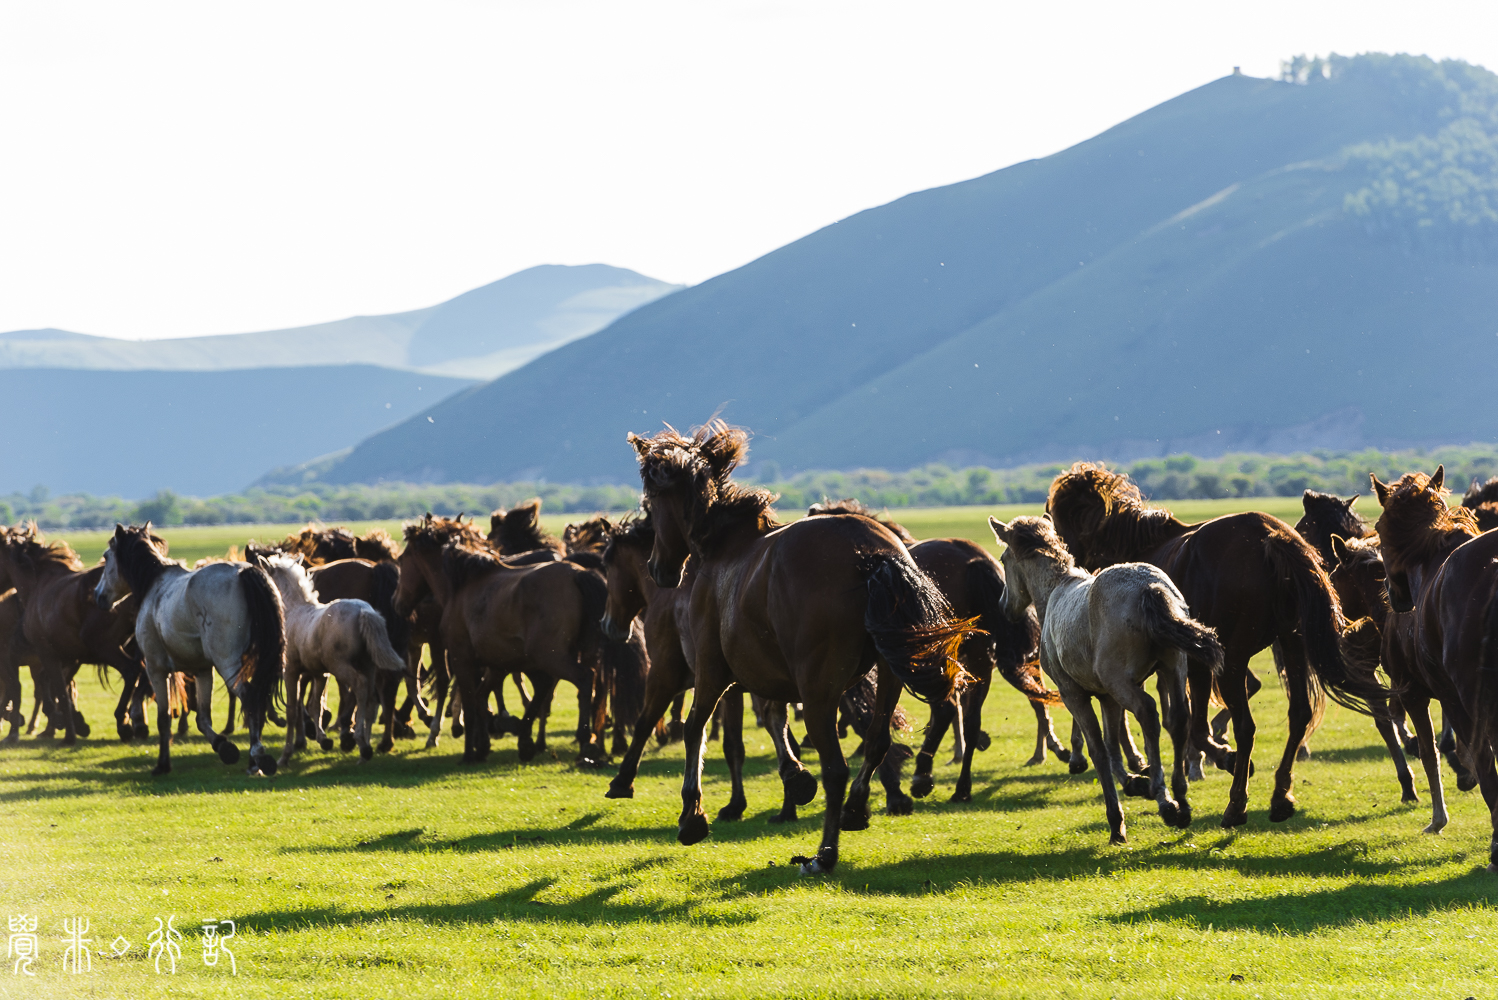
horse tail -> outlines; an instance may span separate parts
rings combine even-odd
[[[604,654],[605,640],[601,624],[608,597],[607,583],[600,573],[578,567],[573,574],[581,601],[581,631],[579,637],[579,650],[585,663],[593,662],[597,676],[595,690],[595,699],[602,697],[612,688],[614,681],[615,658]]]
[[[410,635],[410,622],[395,611],[394,599],[399,583],[399,568],[397,562],[377,562],[374,568],[374,585],[368,602],[384,619],[390,645],[399,652],[408,649]]]
[[[865,628],[880,656],[884,658],[899,681],[922,701],[948,700],[970,680],[957,657],[963,641],[980,632],[975,619],[955,620],[944,597],[904,550],[880,552],[871,556],[864,569],[868,596],[864,619]]]
[[[602,657],[605,676],[608,682],[608,693],[614,717],[631,729],[644,710],[644,691],[649,662],[643,639],[638,629],[632,629],[630,637],[623,641],[604,639],[602,646]]]
[[[1498,725],[1498,587],[1490,593],[1484,610],[1481,645],[1477,676],[1475,706],[1472,731],[1464,746],[1464,762],[1470,771],[1476,772],[1483,755],[1488,754],[1491,761],[1493,741],[1491,737],[1494,725]]]
[[[281,706],[279,683],[283,675],[285,662],[285,638],[284,609],[279,593],[267,573],[260,566],[245,564],[238,574],[249,619],[250,640],[241,658],[241,667],[237,678],[246,710],[254,717],[262,717],[269,705]]]
[[[1139,607],[1146,635],[1154,642],[1178,650],[1195,659],[1208,665],[1214,678],[1221,673],[1224,660],[1224,653],[1215,630],[1192,619],[1173,589],[1159,582],[1153,582],[1141,593]]]
[[[359,610],[357,618],[358,627],[368,653],[377,671],[405,674],[407,668],[404,658],[399,655],[391,643],[388,634],[388,622],[370,606]]]
[[[1002,678],[1033,703],[1048,706],[1059,706],[1061,701],[1059,693],[1046,688],[1035,657],[1040,633],[1038,618],[1032,608],[1026,610],[1025,618],[1020,622],[1010,622],[1003,609],[1006,584],[999,569],[990,559],[975,559],[966,566],[966,581],[969,597],[977,613],[976,624],[992,638],[992,650],[996,669]]]
[[[1266,556],[1281,586],[1287,585],[1308,664],[1313,707],[1319,700],[1316,688],[1321,686],[1338,704],[1363,714],[1375,715],[1373,705],[1384,704],[1390,693],[1371,673],[1364,675],[1350,671],[1343,654],[1340,636],[1347,625],[1331,583],[1316,552],[1298,535],[1290,531],[1274,530],[1264,541]]]
[[[165,693],[169,711],[174,717],[187,711],[188,699],[186,688],[187,679],[185,674],[181,672],[173,672],[168,675],[166,683],[167,689]]]

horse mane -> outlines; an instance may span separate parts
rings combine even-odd
[[[616,523],[609,523],[607,541],[602,554],[604,560],[608,561],[615,545],[648,549],[654,545],[655,532],[650,513],[646,511],[639,514],[631,513]]]
[[[50,566],[73,572],[80,572],[84,568],[79,557],[65,541],[48,542],[40,534],[35,522],[27,522],[24,526],[6,530],[12,556],[33,572],[38,574]]]
[[[1387,487],[1388,492],[1383,501],[1383,512],[1376,526],[1384,551],[1392,555],[1395,566],[1404,567],[1444,558],[1457,547],[1481,532],[1474,511],[1464,506],[1450,507],[1445,499],[1449,492],[1444,487],[1432,490],[1429,476],[1421,472],[1412,472],[1404,475]]]
[[[428,513],[422,520],[406,523],[403,527],[404,540],[408,546],[413,543],[426,543],[440,548],[453,541],[457,541],[466,548],[481,549],[487,547],[488,541],[472,521],[464,522],[461,514],[456,518],[446,518]]]
[[[135,595],[143,599],[160,576],[170,567],[184,565],[179,561],[169,559],[165,554],[165,546],[161,539],[150,532],[148,525],[129,526],[117,525],[115,537],[111,539],[110,547],[114,552],[117,570]]]
[[[256,553],[252,563],[260,565],[275,583],[278,573],[284,573],[295,583],[305,601],[310,604],[317,605],[322,603],[317,595],[310,576],[302,563],[295,558],[284,553],[272,551],[266,554]]]
[[[442,551],[442,568],[454,588],[460,588],[471,580],[500,569],[509,569],[514,567],[495,555],[483,545],[476,546],[465,544],[463,540],[456,537],[444,544]]]
[[[497,509],[491,513],[491,529],[487,539],[501,554],[510,555],[546,548],[565,552],[564,544],[545,530],[540,523],[541,498],[534,498],[509,510]]]
[[[908,547],[917,543],[917,539],[900,524],[889,517],[887,513],[877,513],[855,499],[847,498],[836,501],[824,501],[811,505],[807,513],[807,517],[836,514],[850,514],[862,516],[875,521],[887,528]]]
[[[1498,476],[1495,476],[1480,484],[1475,477],[1472,481],[1461,502],[1462,507],[1474,510],[1485,504],[1498,502]]]
[[[398,546],[385,529],[375,528],[354,539],[356,557],[365,559],[377,563],[395,561],[399,555]]]
[[[1041,555],[1059,562],[1067,569],[1073,568],[1075,563],[1072,555],[1056,532],[1052,523],[1043,517],[1023,516],[1014,518],[1007,526],[1006,546],[1020,559]]]
[[[308,563],[313,565],[345,558],[357,557],[355,536],[345,527],[327,527],[309,523],[295,533],[287,536],[281,542],[269,543],[265,547],[289,554],[301,554]]]
[[[1099,464],[1078,462],[1053,480],[1046,503],[1046,510],[1058,524],[1067,527],[1066,544],[1074,551],[1081,564],[1089,568],[1100,568],[1115,562],[1136,560],[1169,539],[1181,534],[1189,528],[1165,509],[1150,506],[1136,485],[1124,474],[1114,472]]]
[[[759,535],[781,526],[773,513],[773,504],[779,496],[759,487],[743,487],[733,482],[730,475],[748,453],[748,433],[715,418],[684,436],[670,426],[647,439],[632,435],[630,439],[637,449],[641,477],[647,492],[683,491],[687,501],[686,514],[691,542],[702,552],[710,552],[732,531],[746,526]]]
[[[565,526],[562,538],[568,555],[584,551],[600,553],[607,547],[614,525],[607,516],[599,515],[580,523],[570,523]]]

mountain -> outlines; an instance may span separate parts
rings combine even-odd
[[[626,269],[594,264],[579,266],[543,265],[521,271],[433,307],[382,316],[355,317],[328,323],[277,331],[145,341],[131,341],[46,329],[0,333],[0,368],[142,369],[212,371],[236,369],[361,364],[404,369],[467,379],[492,379],[564,343],[599,330],[624,313],[680,288]]]
[[[1229,76],[1182,95],[1069,149],[967,181],[910,195],[829,226],[738,269],[628,313],[605,328],[370,438],[315,473],[330,481],[630,480],[634,461],[624,433],[698,424],[715,412],[756,432],[755,457],[782,469],[914,466],[935,460],[1003,465],[1094,456],[1122,459],[1169,452],[1413,444],[1498,438],[1498,415],[1487,405],[1498,349],[1492,317],[1498,312],[1498,77],[1476,67],[1398,55],[1297,62],[1293,82]]]
[[[300,463],[332,451],[428,407],[430,402],[474,384],[468,381],[369,366],[330,366],[205,372],[26,369],[0,370],[0,425],[8,429],[4,461],[0,463],[0,494],[44,484],[57,493],[80,492],[141,498],[163,488],[200,497],[241,490],[256,469]]]

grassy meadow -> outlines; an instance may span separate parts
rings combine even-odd
[[[446,736],[432,752],[409,740],[371,761],[313,749],[272,779],[250,779],[194,737],[174,747],[172,775],[151,779],[154,747],[105,739],[113,697],[83,672],[82,707],[97,736],[70,750],[31,738],[0,751],[0,896],[7,914],[37,916],[42,955],[31,980],[0,967],[0,997],[810,997],[990,995],[1012,997],[1483,997],[1495,993],[1498,877],[1485,873],[1489,818],[1479,795],[1447,786],[1452,819],[1443,835],[1424,836],[1428,802],[1402,806],[1391,766],[1370,722],[1333,705],[1298,771],[1299,813],[1282,825],[1266,820],[1272,768],[1284,744],[1284,704],[1267,654],[1254,664],[1267,686],[1254,701],[1259,732],[1248,825],[1228,834],[1218,826],[1229,778],[1215,771],[1191,790],[1196,823],[1184,833],[1164,827],[1148,803],[1126,799],[1130,844],[1111,849],[1094,772],[1071,777],[1057,761],[1026,769],[1034,735],[1029,708],[1011,688],[996,687],[984,715],[994,745],[976,757],[973,803],[947,803],[957,769],[938,757],[936,793],[906,818],[876,814],[869,831],[844,834],[841,864],[831,876],[803,879],[787,861],[818,843],[821,795],[791,828],[767,824],[781,797],[766,733],[748,729],[748,812],[740,823],[715,823],[709,841],[687,849],[674,842],[683,753],[679,744],[647,753],[632,801],[605,800],[608,771],[579,770],[563,738],[536,763],[520,765],[509,737],[478,767],[460,763],[461,742]],[[917,535],[988,535],[981,510],[898,511]],[[254,529],[169,529],[174,554],[194,558],[257,534]],[[90,972],[63,973],[62,920],[86,915],[96,952]],[[232,918],[237,976],[202,963],[201,923]],[[159,915],[184,933],[176,971],[156,971],[146,943]],[[710,817],[728,796],[727,774],[716,744],[709,746],[705,792]],[[1192,519],[1232,509],[1225,501],[1176,505]],[[571,697],[559,693],[552,733],[570,732]],[[91,559],[106,536],[67,536]]]

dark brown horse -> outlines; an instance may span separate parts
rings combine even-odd
[[[600,625],[607,589],[598,575],[566,561],[515,567],[488,553],[487,542],[470,523],[430,516],[406,527],[396,611],[406,614],[429,595],[442,607],[440,630],[467,719],[464,761],[484,760],[490,750],[489,727],[477,723],[483,718],[484,670],[489,669],[503,677],[519,669],[534,680],[566,680],[578,687],[580,763],[597,763],[603,759],[602,749],[594,744],[593,709],[600,692]],[[550,708],[540,697],[532,699],[518,736],[521,760],[529,760],[537,752],[529,728],[536,717]],[[555,686],[539,683],[538,694]]]
[[[770,493],[733,484],[730,475],[747,451],[747,433],[714,420],[687,438],[669,428],[648,439],[631,435],[656,532],[649,572],[659,586],[678,586],[689,554],[697,564],[689,614],[695,681],[693,705],[686,727],[687,760],[678,837],[685,844],[698,842],[710,832],[701,804],[700,770],[704,727],[731,683],[774,702],[802,702],[809,736],[819,755],[826,805],[822,842],[814,858],[799,858],[804,873],[830,872],[837,863],[840,830],[867,828],[870,778],[889,750],[891,721],[903,684],[930,701],[951,698],[963,675],[954,654],[975,626],[954,620],[937,590],[914,563],[898,538],[876,522],[861,516],[832,515],[781,525],[773,518]],[[849,770],[838,739],[837,724],[842,695],[875,664],[879,667],[877,700],[865,745],[865,760],[849,790]]]
[[[1269,819],[1281,822],[1294,813],[1293,772],[1296,755],[1324,705],[1323,690],[1345,706],[1367,713],[1369,701],[1380,702],[1389,694],[1373,677],[1349,673],[1337,640],[1346,625],[1335,593],[1315,551],[1286,522],[1259,512],[1234,514],[1189,526],[1162,509],[1150,507],[1128,477],[1089,463],[1078,463],[1054,480],[1046,506],[1062,539],[1082,567],[1093,572],[1120,562],[1143,561],[1162,567],[1183,594],[1196,621],[1215,629],[1225,650],[1225,665],[1216,686],[1229,711],[1238,745],[1236,752],[1213,737],[1206,717],[1214,680],[1205,663],[1189,661],[1192,743],[1219,767],[1234,775],[1222,824],[1230,829],[1247,821],[1247,787],[1256,728],[1248,704],[1248,660],[1276,641],[1280,645],[1289,701],[1289,735],[1276,777]]]
[[[102,565],[86,570],[66,543],[48,543],[38,535],[34,525],[6,531],[0,539],[0,555],[24,610],[22,626],[27,643],[35,650],[54,710],[53,719],[64,723],[64,745],[72,745],[78,735],[89,735],[74,705],[73,677],[84,662],[116,669],[123,681],[123,690],[115,711],[118,736],[127,743],[134,734],[126,713],[144,668],[137,653],[124,649],[133,634],[138,601],[130,598],[111,611],[96,606],[91,596],[102,572]]]
[[[1490,871],[1498,871],[1498,776],[1494,767],[1494,748],[1498,740],[1498,642],[1498,532],[1479,533],[1475,513],[1466,507],[1448,508],[1442,466],[1433,476],[1410,472],[1389,486],[1371,478],[1383,512],[1376,526],[1387,577],[1387,593],[1394,612],[1414,612],[1413,661],[1422,681],[1440,699],[1477,779],[1491,814]]]
[[[509,510],[497,509],[491,513],[491,528],[488,538],[490,545],[502,555],[509,556],[545,549],[562,556],[568,552],[564,542],[545,531],[540,522],[541,498],[535,498]]]
[[[1485,531],[1498,527],[1498,477],[1493,477],[1480,485],[1475,479],[1462,499],[1462,506],[1473,512],[1480,530]]]
[[[41,669],[41,658],[25,639],[22,623],[24,613],[17,591],[11,589],[0,595],[0,721],[10,721],[11,729],[2,742],[6,744],[18,743],[20,727],[25,724],[21,695],[19,668],[26,665],[32,669],[33,686],[37,688]]]

